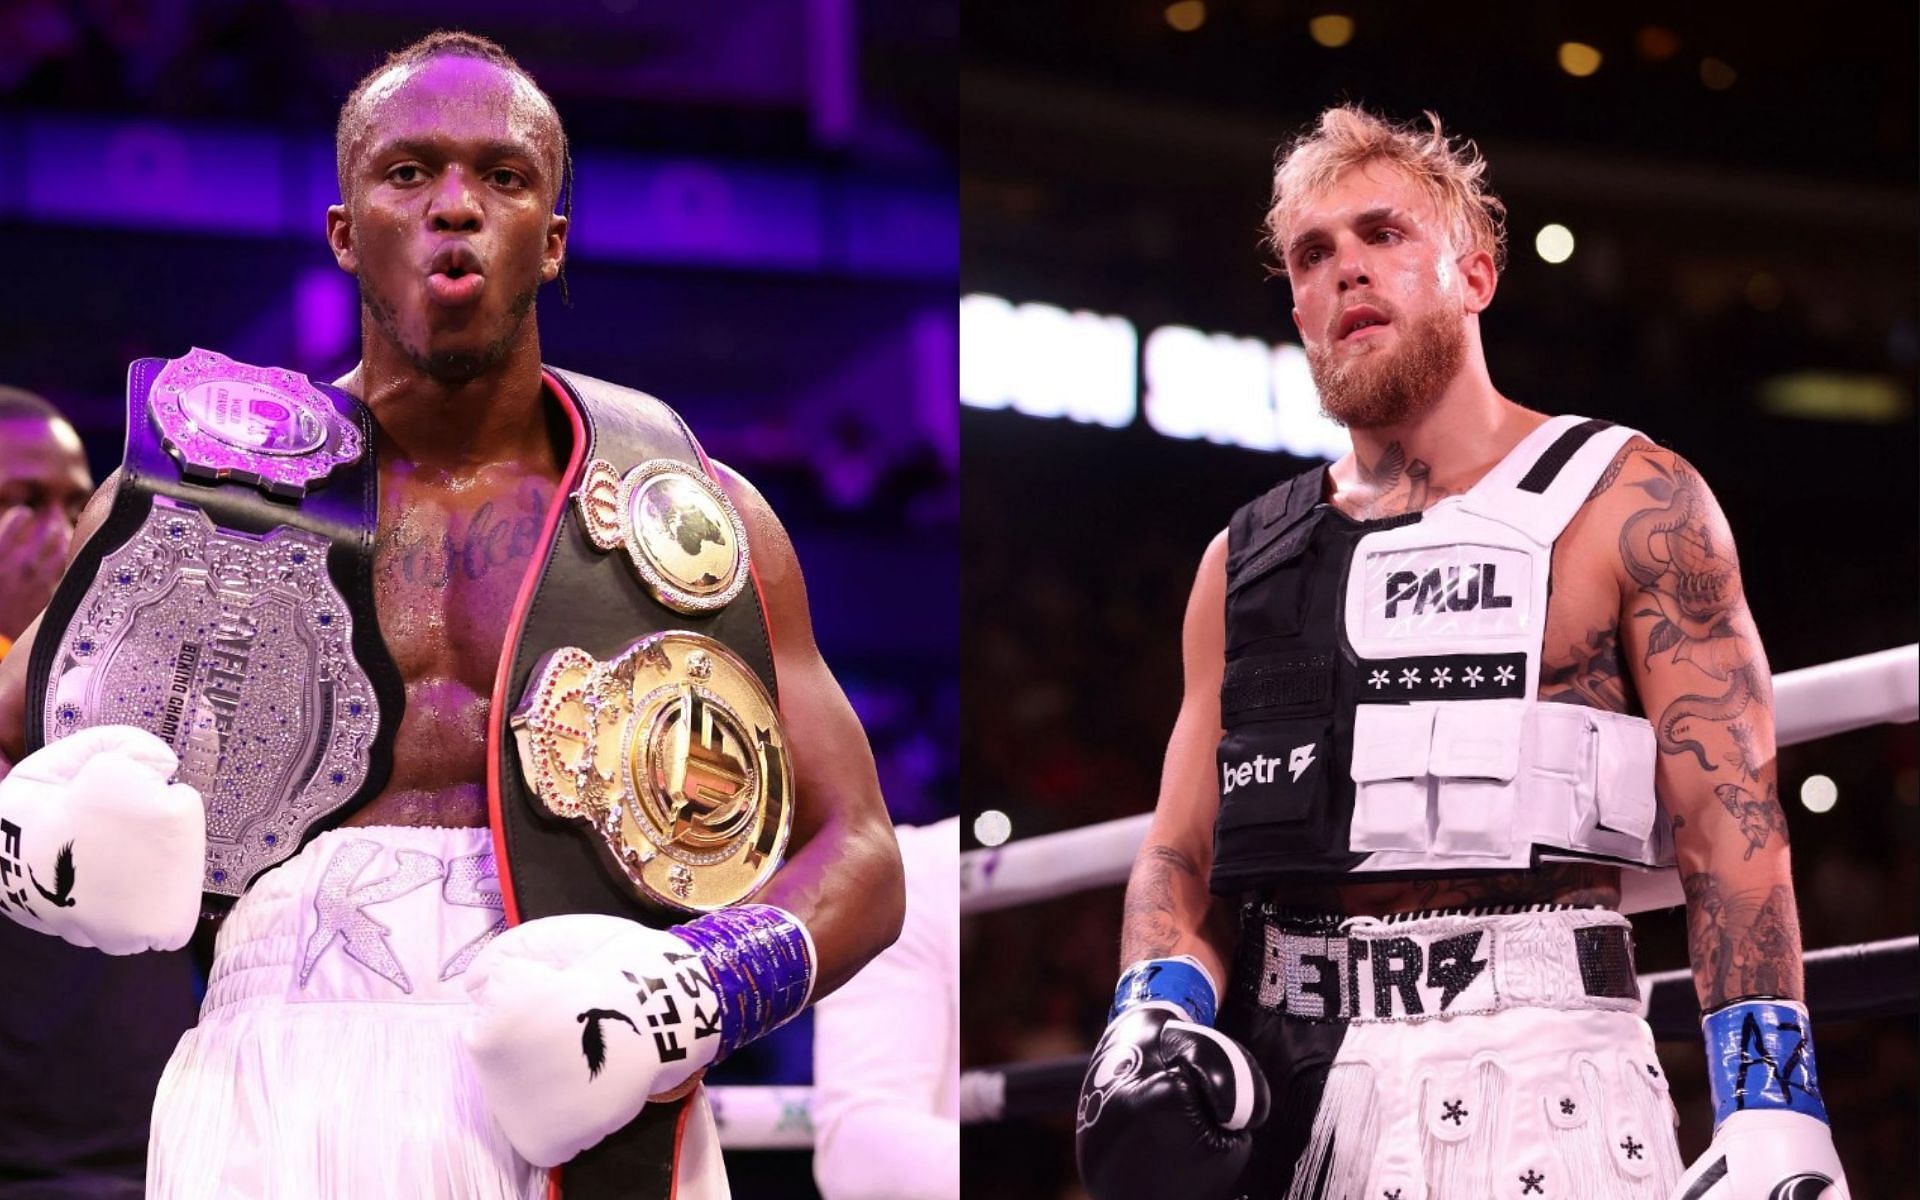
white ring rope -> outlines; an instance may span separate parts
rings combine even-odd
[[[725,1150],[809,1149],[814,1145],[813,1088],[801,1086],[733,1086],[708,1086],[707,1095],[715,1117],[721,1145]]]
[[[1153,815],[1149,812],[961,854],[961,912],[967,915],[1026,904],[1125,881]],[[1775,679],[1776,742],[1781,746],[1795,745],[1845,731],[1881,723],[1896,724],[1920,720],[1920,643],[1908,645],[1783,673]]]

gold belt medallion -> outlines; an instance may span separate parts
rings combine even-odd
[[[777,708],[756,674],[721,643],[692,632],[668,631],[640,639],[606,663],[573,646],[555,650],[538,663],[512,721],[524,776],[544,807],[555,816],[585,820],[596,831],[612,865],[644,900],[690,911],[711,911],[738,903],[756,892],[780,863],[793,821],[791,770]]]
[[[606,460],[592,459],[586,466],[574,499],[582,526],[592,544],[604,552],[624,547],[636,573],[655,599],[678,612],[694,615],[717,611],[738,596],[749,578],[750,560],[744,523],[722,488],[697,467],[671,459],[649,459],[620,476]]]

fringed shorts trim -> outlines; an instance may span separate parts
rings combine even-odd
[[[1458,1200],[1503,1197],[1575,1200],[1668,1200],[1681,1172],[1672,1107],[1646,1024],[1629,1013],[1519,1009],[1416,1025],[1376,1024],[1350,1027],[1328,1075],[1307,1143],[1293,1171],[1286,1200]]]
[[[545,1200],[547,1174],[517,1156],[487,1109],[459,1034],[471,1011],[461,977],[474,955],[503,925],[488,830],[372,827],[332,830],[259,880],[238,903],[221,931],[200,1024],[184,1036],[165,1071],[156,1100],[149,1155],[149,1200]]]

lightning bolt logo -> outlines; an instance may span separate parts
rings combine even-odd
[[[1313,763],[1315,757],[1316,743],[1310,743],[1290,750],[1288,766],[1294,782],[1297,783],[1306,769]]]

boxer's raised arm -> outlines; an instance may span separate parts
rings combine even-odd
[[[1223,531],[1211,541],[1201,561],[1185,616],[1182,635],[1184,674],[1183,700],[1167,747],[1158,799],[1148,834],[1135,860],[1127,888],[1122,929],[1121,967],[1146,959],[1191,955],[1205,965],[1220,986],[1225,986],[1232,938],[1227,909],[1213,903],[1207,884],[1212,862],[1213,828],[1219,802],[1213,766],[1221,732],[1220,693],[1224,664],[1227,534]]]
[[[27,667],[42,617],[36,616],[0,662],[0,779],[25,755],[26,723],[26,687]],[[69,544],[65,568],[70,568],[81,549],[104,522],[112,506],[120,476],[117,468],[96,490],[79,517]]]
[[[796,797],[792,847],[787,861],[754,899],[792,911],[808,927],[818,958],[813,999],[829,994],[897,938],[904,918],[905,894],[900,855],[864,729],[815,644],[803,577],[789,535],[758,490],[731,470],[715,462],[715,473],[745,520],[756,578],[765,608],[779,690],[779,704],[793,766]]]

